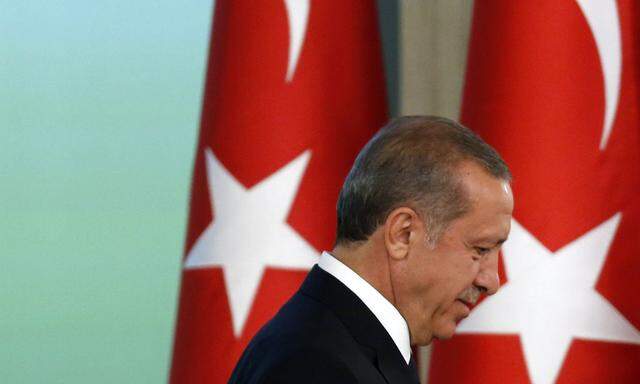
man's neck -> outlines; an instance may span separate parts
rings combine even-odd
[[[384,247],[376,246],[374,241],[371,238],[365,242],[354,244],[338,245],[330,252],[334,257],[347,266],[355,272],[372,286],[393,305],[395,306],[395,299],[390,278],[388,259]]]

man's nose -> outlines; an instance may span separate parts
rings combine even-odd
[[[498,252],[495,252],[495,255],[484,260],[474,282],[475,285],[484,293],[488,295],[492,295],[496,293],[500,286],[500,282],[498,272]]]

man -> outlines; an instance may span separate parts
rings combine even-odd
[[[468,129],[450,120],[436,117],[403,117],[390,122],[361,151],[342,188],[337,206],[338,222],[336,246],[330,253],[324,252],[298,291],[251,341],[231,376],[230,383],[417,383],[418,379],[411,354],[411,345],[427,345],[435,338],[446,339],[453,335],[457,323],[467,316],[481,294],[494,294],[499,287],[498,268],[498,253],[510,230],[513,202],[508,168],[497,152]]]

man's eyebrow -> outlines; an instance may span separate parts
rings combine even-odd
[[[503,244],[507,239],[508,238],[501,238],[494,242],[494,244],[495,246],[499,246]],[[493,240],[489,237],[486,238],[482,238],[476,239],[475,243],[476,242],[481,243],[485,242],[489,242]]]

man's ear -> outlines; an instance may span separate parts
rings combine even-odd
[[[394,259],[398,260],[406,258],[409,252],[412,242],[415,238],[419,218],[417,214],[413,209],[406,207],[401,207],[393,210],[387,217],[384,227],[384,233],[385,245],[388,255]]]

